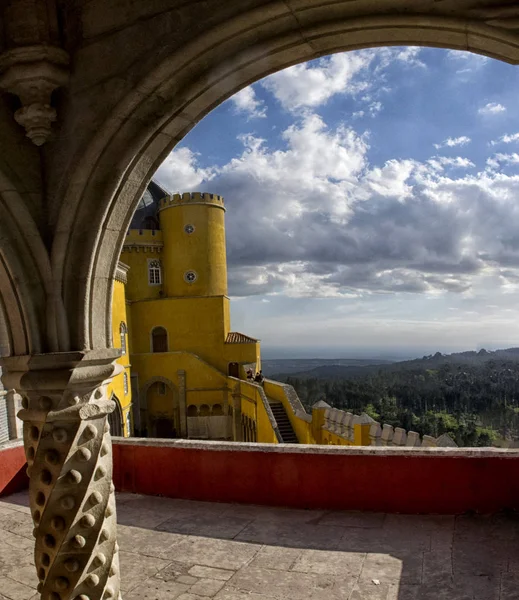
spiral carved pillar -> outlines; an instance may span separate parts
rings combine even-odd
[[[23,396],[23,409],[18,413],[24,424],[24,445],[28,463],[30,507],[35,527],[35,562],[42,600],[116,600],[120,598],[118,551],[116,539],[116,513],[112,469],[111,441],[107,416],[114,408],[114,403],[106,398],[106,384],[117,373],[116,350],[98,352],[64,353],[2,359],[2,366],[7,372],[3,378]]]

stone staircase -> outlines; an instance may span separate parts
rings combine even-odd
[[[269,399],[269,404],[278,426],[278,429],[282,439],[282,443],[299,443],[297,436],[293,429],[285,409],[282,403]]]

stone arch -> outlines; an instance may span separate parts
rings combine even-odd
[[[187,408],[187,416],[190,417],[197,417],[198,415],[198,409],[196,405],[188,405]]]
[[[203,116],[239,90],[263,77],[289,66],[336,52],[380,46],[401,45],[432,46],[471,51],[515,64],[519,63],[519,35],[506,27],[506,21],[489,1],[457,7],[452,3],[408,4],[404,14],[397,0],[378,3],[344,0],[325,5],[319,0],[309,0],[296,9],[279,0],[248,10],[239,10],[231,3],[227,13],[216,10],[198,23],[197,34],[186,29],[186,40],[169,34],[157,40],[161,53],[150,50],[150,54],[132,62],[132,70],[126,75],[133,86],[118,98],[113,99],[108,116],[83,144],[84,151],[70,160],[70,167],[63,169],[56,187],[62,208],[57,220],[57,230],[64,233],[57,237],[52,249],[52,269],[64,287],[63,292],[68,314],[75,316],[70,325],[73,346],[78,348],[105,347],[111,344],[110,307],[113,275],[131,216],[151,177],[167,154]],[[92,307],[105,307],[100,312]],[[91,226],[85,231],[85,222]]]
[[[3,322],[1,344],[8,355],[20,355],[64,350],[68,350],[68,337],[66,333],[66,320],[61,301],[53,288],[49,257],[34,220],[24,201],[24,194],[18,190],[11,178],[7,177],[0,164],[0,238],[2,242],[0,246],[0,311]]]
[[[122,410],[120,402],[117,396],[113,392],[110,399],[115,403],[115,408],[113,412],[109,413],[108,417],[108,421],[110,426],[110,431],[112,436],[123,436],[123,423]]]
[[[149,388],[154,384],[158,382],[163,383],[175,393],[178,393],[178,388],[171,380],[161,376],[154,376],[147,380],[143,385],[140,390],[139,396],[140,398],[140,404],[141,408],[147,409],[146,396]]]
[[[140,401],[141,423],[145,425],[148,437],[179,437],[183,429],[181,421],[184,417],[180,408],[178,388],[171,380],[161,376],[156,376],[147,380],[141,388],[139,396]],[[149,390],[158,383],[162,383],[170,390],[172,398],[172,404],[166,414],[151,414],[148,400]]]
[[[211,408],[211,415],[216,416],[222,416],[224,415],[223,408],[221,404],[214,404]]]

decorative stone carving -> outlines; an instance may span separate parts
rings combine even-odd
[[[51,95],[54,90],[64,85],[68,79],[68,71],[69,55],[63,50],[54,46],[37,46],[22,47],[9,50],[0,56],[0,87],[5,90],[19,97],[23,106],[15,112],[15,120],[25,128],[27,137],[31,139],[35,145],[40,146],[46,142],[50,134],[52,122],[56,120],[56,111],[51,105]]]
[[[35,528],[35,562],[39,581],[38,590],[45,600],[68,600],[75,597],[84,600],[116,600],[119,596],[119,564],[116,537],[116,515],[112,468],[111,441],[107,416],[116,406],[106,398],[106,384],[121,368],[113,363],[118,353],[115,349],[102,351],[60,353],[2,359],[4,378],[10,387],[14,387],[24,396],[19,416],[24,422],[24,442],[28,465],[30,506]]]

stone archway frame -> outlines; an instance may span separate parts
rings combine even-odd
[[[60,193],[63,197],[58,223],[59,234],[52,250],[52,267],[58,281],[63,281],[63,296],[68,314],[76,316],[70,327],[73,347],[105,347],[111,344],[110,311],[113,275],[131,215],[150,178],[170,151],[203,116],[242,88],[269,74],[295,64],[336,52],[380,46],[410,45],[429,46],[471,51],[515,64],[519,64],[519,34],[506,27],[507,15],[518,17],[508,5],[504,9],[491,1],[457,9],[454,2],[414,7],[411,2],[406,13],[397,13],[397,1],[374,4],[344,0],[326,4],[319,0],[284,2],[279,0],[243,13],[195,36],[190,42],[162,54],[163,58],[114,109],[91,141]],[[365,14],[352,19],[355,10]],[[418,15],[418,10],[431,12]]]
[[[185,400],[180,392],[179,387],[174,384],[171,380],[161,376],[153,376],[144,383],[139,392],[140,404],[140,408],[143,409],[148,410],[147,405],[147,393],[150,387],[155,383],[159,382],[163,383],[171,389],[177,400],[179,410],[180,430],[181,437],[186,437],[187,433],[186,411]]]
[[[5,173],[0,164],[0,317],[3,321],[1,346],[8,347],[10,355],[20,355],[37,354],[49,351],[56,352],[69,350],[69,341],[64,307],[53,283],[50,259],[35,222],[24,199],[25,192]]]
[[[110,401],[113,401],[115,405],[115,410],[110,414],[117,416],[121,430],[121,434],[124,435],[124,425],[122,407],[119,399],[113,391],[110,397]],[[112,436],[115,435],[112,431],[111,433]],[[109,417],[108,420],[109,422]]]

